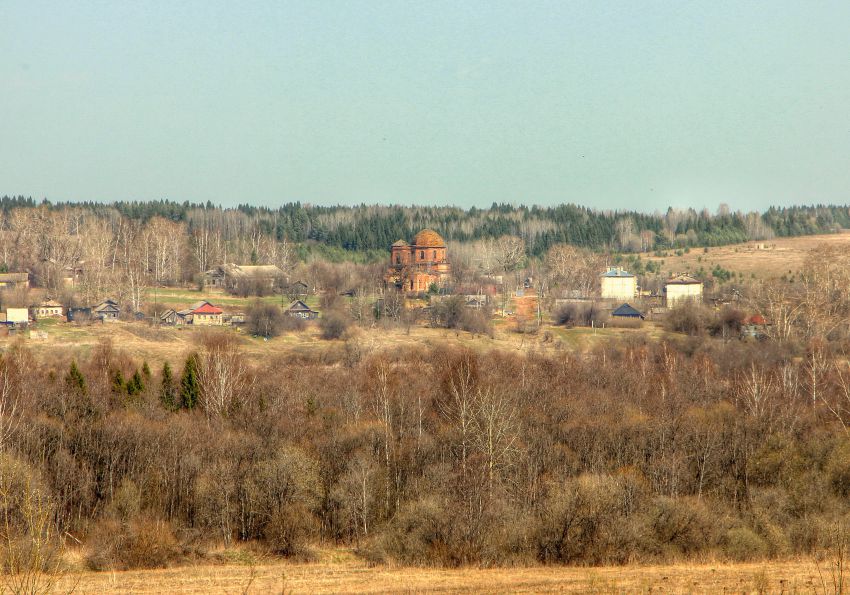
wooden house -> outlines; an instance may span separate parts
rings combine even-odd
[[[285,313],[289,316],[296,318],[299,318],[307,320],[312,320],[318,318],[319,313],[313,310],[302,301],[300,300],[295,300],[285,309]]]
[[[94,318],[106,322],[110,322],[117,321],[120,316],[120,308],[116,301],[108,298],[91,308],[92,316]]]
[[[271,290],[284,276],[283,271],[275,265],[238,265],[230,263],[218,266],[204,273],[204,284],[211,287],[227,288],[233,290],[246,289],[252,287],[266,287]]]
[[[191,324],[199,326],[221,326],[223,323],[223,310],[213,305],[208,302],[204,302],[203,304],[193,309],[189,313],[191,316]]]

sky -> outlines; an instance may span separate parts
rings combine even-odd
[[[602,209],[664,210],[668,207],[763,209],[770,205],[850,202],[850,1],[578,1],[308,1],[54,2],[0,0],[0,193],[58,200],[168,200],[275,206],[292,200],[315,204],[383,203],[488,206],[494,202],[547,205],[575,203]]]

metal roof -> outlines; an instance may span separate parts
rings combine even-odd
[[[611,316],[624,317],[639,317],[643,319],[644,315],[626,302],[619,307],[612,312]]]
[[[634,277],[634,275],[628,272],[621,268],[617,267],[612,267],[600,276],[605,277]]]

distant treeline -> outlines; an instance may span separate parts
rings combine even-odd
[[[530,256],[542,255],[554,244],[567,243],[593,249],[635,251],[692,246],[715,246],[754,240],[835,232],[842,228],[850,228],[850,210],[849,206],[824,205],[771,208],[764,213],[732,211],[723,204],[717,212],[669,209],[664,213],[649,214],[632,211],[601,211],[570,204],[548,207],[529,207],[495,203],[488,209],[472,208],[409,206],[317,206],[295,202],[275,208],[240,205],[234,208],[223,208],[210,203],[182,203],[166,200],[139,202],[135,201],[64,203],[39,202],[29,198],[3,196],[0,205],[5,215],[15,208],[45,206],[51,209],[82,208],[99,214],[116,213],[143,223],[154,217],[161,217],[193,227],[193,216],[202,210],[223,222],[229,213],[254,220],[265,236],[300,243],[315,242],[331,248],[357,252],[382,251],[397,239],[409,239],[422,228],[432,227],[450,241],[466,242],[496,238],[507,234],[524,237]]]

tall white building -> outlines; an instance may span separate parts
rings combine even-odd
[[[664,288],[667,307],[673,307],[684,302],[701,302],[703,294],[703,283],[700,281],[686,274],[677,274],[666,281]]]
[[[600,276],[600,294],[602,299],[622,300],[625,301],[632,300],[636,296],[637,290],[636,277],[630,273],[618,267],[609,267],[607,271]]]

